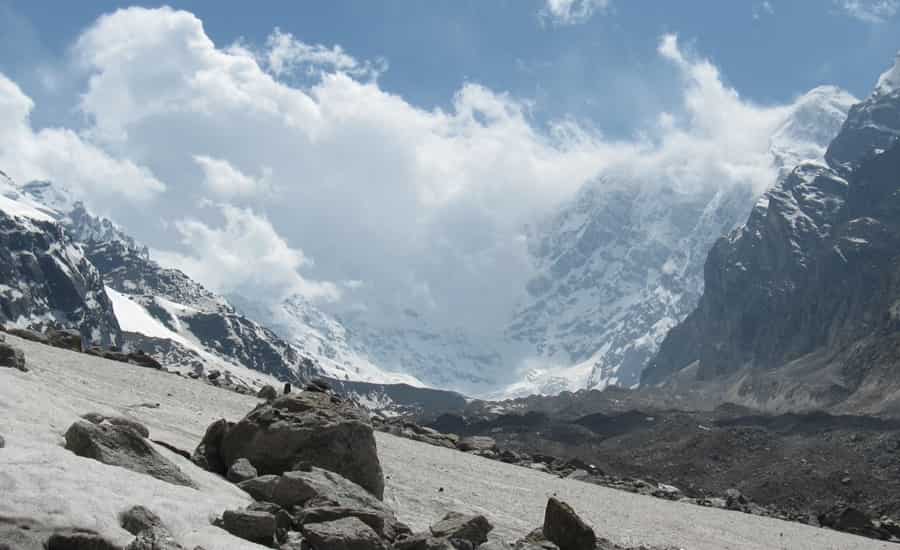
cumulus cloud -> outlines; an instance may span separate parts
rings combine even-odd
[[[298,40],[290,33],[282,32],[278,27],[267,38],[266,49],[261,56],[262,61],[274,75],[279,76],[301,72],[311,76],[322,70],[340,71],[358,77],[374,77],[387,70],[387,62],[383,59],[361,62],[348,54],[338,45],[329,48],[320,44],[311,45]]]
[[[889,19],[893,18],[900,10],[900,0],[834,0],[834,5],[844,13],[860,21],[873,24],[882,23]]]
[[[250,177],[233,166],[226,160],[214,158],[203,155],[194,155],[193,159],[203,172],[205,185],[216,195],[221,197],[250,196],[258,196],[269,192],[267,181],[268,170],[259,178]]]
[[[163,263],[175,266],[205,282],[213,288],[224,289],[248,295],[264,295],[276,300],[295,294],[300,294],[312,299],[336,300],[340,294],[336,284],[308,281],[299,274],[299,269],[312,263],[301,250],[293,248],[281,237],[268,220],[248,209],[239,208],[226,204],[215,205],[224,220],[220,227],[212,227],[197,219],[183,219],[175,224],[183,243],[190,252],[184,255],[165,251],[157,251],[156,256]]]
[[[542,21],[548,21],[555,25],[570,25],[583,23],[589,20],[597,13],[604,13],[611,7],[611,0],[545,0],[545,4],[538,14]]]
[[[355,70],[366,65],[337,47],[302,47],[297,39],[277,32],[260,51],[249,45],[216,46],[193,14],[169,9],[128,8],[100,18],[78,38],[73,53],[88,77],[79,105],[90,125],[81,135],[103,149],[138,160],[170,185],[145,214],[134,212],[120,222],[145,238],[164,260],[176,264],[212,287],[266,301],[294,291],[327,301],[329,308],[367,312],[377,322],[389,308],[415,310],[437,328],[460,328],[496,341],[532,273],[525,227],[549,213],[601,173],[605,180],[667,186],[690,194],[729,185],[750,185],[759,190],[773,182],[775,172],[768,151],[770,134],[790,110],[790,106],[758,106],[740,97],[710,62],[686,50],[674,35],[662,38],[658,53],[674,70],[672,91],[680,100],[680,108],[663,114],[631,140],[611,141],[573,120],[554,121],[546,128],[533,122],[528,101],[473,83],[462,84],[447,108],[423,109],[381,88],[377,80]],[[606,2],[555,2],[561,13],[579,15],[609,7]],[[289,77],[292,64],[303,61],[319,66],[315,79],[299,85]],[[180,221],[160,228],[159,218]],[[217,208],[197,207],[216,200]],[[267,192],[255,192],[262,182]]]
[[[165,185],[155,177],[151,171],[128,160],[116,158],[85,140],[77,132],[60,128],[47,128],[36,131],[31,127],[30,114],[34,106],[33,101],[12,81],[0,73],[0,143],[0,168],[21,183],[35,179],[64,181],[91,204],[101,206],[123,199],[143,203],[165,190]]]

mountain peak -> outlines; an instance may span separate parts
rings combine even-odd
[[[900,51],[895,55],[895,60],[893,66],[879,76],[875,89],[875,95],[887,95],[900,88]]]

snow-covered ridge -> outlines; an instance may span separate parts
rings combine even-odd
[[[897,53],[893,66],[882,74],[880,76],[877,82],[874,93],[877,95],[886,95],[900,89],[900,52]]]

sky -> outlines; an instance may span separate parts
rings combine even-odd
[[[275,301],[295,293],[335,310],[365,312],[379,319],[408,308],[425,314],[435,325],[484,332],[504,325],[530,273],[525,227],[547,216],[586,183],[606,174],[662,180],[676,171],[685,190],[748,183],[761,190],[774,180],[767,141],[801,94],[827,83],[864,98],[900,48],[900,0],[778,0],[739,2],[584,0],[359,1],[232,3],[194,1],[169,3],[0,1],[0,168],[18,180],[47,179],[65,183],[96,212],[110,217],[151,248],[158,261],[181,268],[215,290]]]

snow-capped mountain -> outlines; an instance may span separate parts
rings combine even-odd
[[[67,264],[75,264],[93,286],[85,300],[112,321],[95,329],[89,341],[106,344],[120,344],[129,349],[140,349],[154,356],[169,370],[214,379],[219,383],[249,390],[278,380],[301,382],[321,373],[313,358],[263,326],[237,313],[225,299],[208,290],[178,270],[164,268],[151,259],[147,248],[139,244],[109,219],[91,214],[81,202],[76,201],[67,187],[47,182],[32,182],[19,186],[7,180],[2,182],[5,210],[19,214],[17,219],[41,224],[32,231],[52,236],[55,230],[72,244],[50,246],[65,253]],[[21,319],[17,324],[41,328],[34,320]],[[85,322],[79,318],[63,326],[73,325],[84,330]],[[42,309],[30,303],[31,317],[41,315]],[[58,285],[46,291],[51,298],[60,294]],[[18,282],[31,280],[26,276],[20,276]]]
[[[465,335],[459,333],[449,334],[429,328],[427,321],[411,311],[400,312],[399,318],[391,321],[389,329],[373,327],[360,318],[330,314],[300,296],[293,296],[271,307],[249,304],[237,297],[230,298],[251,316],[262,320],[282,336],[314,355],[328,376],[339,379],[379,383],[403,383],[415,386],[429,385],[440,388],[470,388],[488,385],[492,382],[479,373],[496,367],[501,361],[499,354],[484,354],[468,342]]]
[[[109,299],[105,293],[101,276],[86,257],[82,248],[69,237],[63,225],[43,210],[21,196],[16,184],[0,171],[0,323],[6,326],[42,330],[50,328],[69,328],[79,330],[88,345],[119,345],[122,335]]]
[[[876,412],[897,407],[897,352],[900,341],[900,273],[897,269],[900,249],[900,144],[900,91],[897,64],[880,78],[873,94],[850,110],[846,121],[821,160],[803,162],[761,198],[743,226],[715,244],[706,263],[704,293],[697,308],[668,335],[641,379],[649,385],[676,380],[688,384],[705,383],[705,395],[770,408],[812,408],[842,403],[853,410]]]
[[[496,395],[510,396],[604,387],[609,384],[631,386],[639,383],[641,372],[667,333],[694,309],[703,290],[703,263],[712,244],[746,218],[757,197],[750,183],[685,191],[676,181],[646,181],[608,177],[586,184],[569,203],[531,232],[531,250],[538,274],[528,283],[528,301],[516,312],[507,332],[510,338],[532,344],[540,360],[525,378]],[[799,159],[821,159],[830,140],[837,133],[856,98],[834,87],[818,87],[801,98],[770,138],[773,174],[785,174]]]

